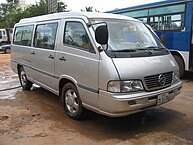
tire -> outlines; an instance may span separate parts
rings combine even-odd
[[[5,48],[5,53],[8,54],[12,53],[11,52],[11,49],[7,48],[6,50]]]
[[[185,66],[183,61],[182,58],[176,55],[173,55],[173,56],[177,63],[179,67],[179,72],[180,78],[183,77],[185,70]]]
[[[84,109],[82,105],[82,102],[79,95],[77,88],[71,83],[66,83],[68,84],[65,84],[62,90],[61,94],[62,100],[62,104],[64,105],[64,109],[68,116],[73,119],[76,120],[84,119],[83,118],[84,114],[83,116]]]
[[[30,90],[32,86],[32,82],[30,82],[27,78],[26,74],[23,67],[20,67],[19,70],[18,74],[19,76],[20,83],[23,89],[26,90]]]

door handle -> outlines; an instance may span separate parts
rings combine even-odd
[[[55,58],[51,55],[47,58],[53,59]]]
[[[35,52],[33,51],[30,53],[33,55],[35,55]]]
[[[59,58],[60,61],[65,61],[67,60],[63,57]]]

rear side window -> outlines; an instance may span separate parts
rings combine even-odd
[[[20,26],[15,28],[15,31],[13,39],[13,44],[19,45],[30,46],[31,46],[32,38],[33,26],[31,25],[29,26]]]
[[[56,35],[58,24],[57,22],[55,23],[41,24],[37,25],[35,33],[34,46],[34,47],[48,49],[54,49]]]
[[[77,48],[82,49],[87,51],[94,50],[91,44],[90,40],[84,27],[82,23],[78,22],[66,22],[65,30],[64,34],[64,38],[63,40],[64,44],[73,46]]]
[[[3,31],[3,35],[6,35],[6,33],[7,32]]]

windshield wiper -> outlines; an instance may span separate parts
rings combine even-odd
[[[161,50],[166,49],[164,47],[154,46],[147,46],[149,47],[145,47],[145,48],[153,50]]]
[[[154,46],[150,46],[146,47],[138,49],[136,50],[147,50],[150,54],[154,53],[151,51],[155,51],[166,50],[164,47]]]
[[[152,52],[150,49],[151,48],[146,47],[144,48],[137,49],[138,51],[143,50],[147,50],[150,54],[151,56]]]
[[[112,52],[136,52],[136,50],[134,49],[123,49],[119,50],[112,50]]]

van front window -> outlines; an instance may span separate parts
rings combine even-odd
[[[137,57],[161,55],[168,54],[168,52],[160,41],[158,37],[150,31],[149,30],[142,22],[131,20],[127,20],[107,19],[92,19],[90,23],[94,23],[105,22],[97,25],[93,25],[94,29],[95,29],[100,25],[104,25],[106,22],[109,34],[108,45],[108,49],[106,50],[107,54],[112,54],[109,56],[122,57]],[[123,55],[122,51],[123,52],[125,53]]]

